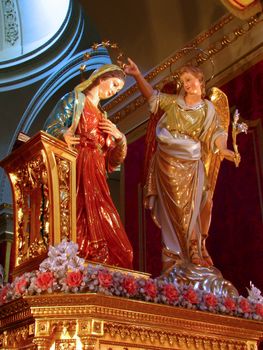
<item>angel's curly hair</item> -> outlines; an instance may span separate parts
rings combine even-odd
[[[190,65],[186,65],[182,67],[181,67],[178,73],[179,75],[179,79],[185,73],[189,73],[195,76],[200,82],[201,86],[202,98],[204,98],[206,94],[205,85],[205,79],[203,71],[198,67],[196,66]]]

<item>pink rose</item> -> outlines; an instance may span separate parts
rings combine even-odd
[[[239,303],[240,308],[241,308],[244,313],[247,313],[251,311],[250,305],[247,299],[244,298],[243,297]]]
[[[218,302],[217,298],[214,294],[210,293],[208,295],[207,293],[204,297],[204,301],[207,307],[214,307],[216,306]]]
[[[155,284],[150,281],[147,281],[144,288],[146,295],[152,298],[155,298],[157,294],[157,289]]]
[[[20,279],[19,279],[15,285],[15,292],[18,294],[22,294],[24,292],[27,285],[27,280],[23,277]]]
[[[79,271],[74,271],[70,272],[67,272],[66,281],[66,282],[69,287],[78,287],[82,283],[83,277],[82,273]]]
[[[173,302],[177,300],[178,300],[179,294],[177,288],[172,284],[166,284],[163,289],[163,293],[169,302]]]
[[[234,311],[236,309],[236,305],[235,301],[231,298],[230,297],[226,297],[224,300],[224,305],[228,311]]]
[[[257,303],[255,306],[255,310],[256,314],[257,314],[262,317],[263,317],[263,304]]]
[[[42,291],[46,290],[52,286],[54,279],[52,272],[42,272],[44,273],[39,273],[36,279],[36,286],[42,290]]]
[[[138,287],[134,278],[130,276],[128,276],[124,278],[122,285],[125,290],[126,290],[129,295],[135,295],[137,293]]]
[[[184,297],[189,303],[193,304],[197,304],[198,302],[198,297],[196,292],[191,288],[189,290],[184,293]]]
[[[108,272],[99,271],[98,276],[100,286],[107,288],[111,286],[112,284],[112,275]]]

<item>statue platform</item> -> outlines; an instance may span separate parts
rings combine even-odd
[[[214,350],[256,350],[258,341],[263,338],[263,327],[262,322],[254,321],[211,313],[168,306],[124,298],[91,293],[71,294],[63,294],[59,293],[24,297],[1,306],[0,327],[0,349],[4,350],[19,349],[29,349],[54,350],[58,349],[113,350],[137,350],[148,349],[157,350],[165,349]]]
[[[0,163],[8,175],[13,193],[14,215],[14,256],[13,285],[3,287],[0,292],[0,350],[19,350],[24,349],[33,350],[139,350],[146,349],[159,350],[163,349],[194,350],[256,350],[258,342],[263,339],[263,322],[191,309],[184,307],[172,306],[146,301],[140,298],[140,286],[137,297],[131,298],[110,295],[109,289],[102,294],[99,287],[95,293],[89,289],[88,282],[85,286],[85,292],[80,293],[72,292],[65,293],[63,288],[70,288],[64,281],[71,272],[67,264],[62,276],[57,277],[57,271],[46,272],[58,288],[50,291],[47,287],[41,291],[35,282],[43,270],[37,271],[39,265],[47,256],[49,247],[65,242],[76,242],[76,152],[67,149],[64,143],[43,132],[39,132]],[[118,269],[117,273],[131,276],[135,279],[150,280],[150,276],[139,272]],[[87,266],[79,263],[75,267],[75,274],[81,274]],[[116,269],[106,266],[113,275]],[[87,270],[80,278],[87,278]],[[33,284],[35,288],[28,292]],[[77,261],[75,255],[72,260]],[[79,289],[82,281],[77,285]]]

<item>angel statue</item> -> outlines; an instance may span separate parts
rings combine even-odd
[[[188,65],[181,68],[179,72],[181,87],[178,93],[164,93],[153,89],[151,85],[146,81],[135,63],[130,58],[125,69],[125,73],[134,77],[140,90],[149,103],[151,114],[146,137],[146,160],[149,164],[146,179],[144,197],[146,208],[151,210],[153,220],[161,228],[163,247],[162,251],[163,271],[174,275],[178,278],[179,274],[184,281],[188,278],[196,285],[202,283],[202,288],[208,285],[207,279],[210,279],[210,286],[217,284],[217,290],[222,289],[222,284],[231,283],[222,279],[221,273],[214,267],[205,245],[211,218],[212,200],[220,163],[224,158],[235,163],[236,153],[227,148],[227,143],[229,120],[228,100],[225,94],[217,88],[213,88],[209,100],[204,98],[205,94],[205,81],[203,72],[197,67]],[[230,287],[232,294],[237,294],[235,288]]]

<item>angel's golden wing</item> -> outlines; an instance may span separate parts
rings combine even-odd
[[[229,108],[228,99],[224,92],[218,88],[212,87],[209,92],[208,96],[210,100],[213,104],[215,108],[218,117],[219,123],[224,130],[228,133],[228,129],[230,121],[230,113]],[[218,153],[215,154],[210,151],[205,160],[205,165],[208,181],[209,187],[213,195],[221,162],[221,159]]]

